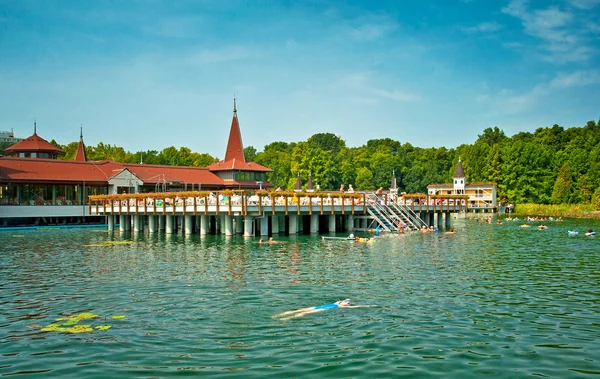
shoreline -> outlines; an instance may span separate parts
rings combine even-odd
[[[600,219],[600,211],[594,210],[592,204],[562,205],[528,204],[520,204],[515,207],[515,211],[510,213],[504,213],[505,215],[526,216],[547,216],[567,218],[592,219]]]

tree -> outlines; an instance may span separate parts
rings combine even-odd
[[[486,159],[486,165],[484,173],[486,181],[494,183],[499,184],[502,182],[502,172],[501,174],[502,163],[500,159],[500,147],[498,144],[494,144],[491,149]]]
[[[361,190],[372,190],[375,188],[373,184],[373,174],[367,167],[362,167],[357,170],[356,179],[356,189]]]
[[[255,162],[257,154],[257,150],[252,146],[248,146],[243,149],[244,153],[245,160],[248,162]]]
[[[331,152],[333,156],[337,156],[338,153],[346,146],[344,141],[338,136],[334,134],[330,133],[318,133],[308,138],[307,143],[309,147],[322,149],[322,150]]]
[[[569,199],[572,189],[572,177],[570,168],[569,163],[565,163],[561,168],[557,178],[555,182],[554,187],[552,194],[552,203],[557,204],[569,203]]]
[[[492,147],[494,144],[500,144],[506,141],[507,139],[503,130],[499,129],[496,125],[494,128],[486,128],[481,135],[478,135],[478,141],[483,142]]]

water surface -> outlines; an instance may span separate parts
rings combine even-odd
[[[161,377],[184,374],[226,377],[390,377],[579,377],[600,376],[600,285],[600,239],[583,236],[585,228],[600,228],[596,221],[574,220],[547,223],[550,229],[520,228],[517,222],[490,225],[471,220],[455,220],[456,234],[431,233],[388,236],[369,244],[327,240],[311,236],[277,237],[279,245],[258,245],[256,239],[171,235],[125,234],[90,229],[0,231],[0,377]],[[80,333],[46,332],[39,330],[59,318],[83,312],[98,314],[99,318],[80,322],[95,325],[110,325],[111,329]],[[333,310],[285,321],[272,318],[275,313],[333,302],[350,297],[353,303],[372,307]],[[580,229],[580,235],[568,237],[567,229]],[[136,242],[102,246],[108,241]],[[113,315],[126,316],[114,321]]]

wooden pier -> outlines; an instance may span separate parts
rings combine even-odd
[[[396,231],[400,228],[417,229],[425,225],[434,225],[436,218],[439,226],[442,219],[449,225],[449,214],[467,210],[462,197],[451,196],[446,198],[437,196],[431,206],[429,196],[422,194],[398,196],[368,192],[324,192],[258,191],[251,193],[239,190],[201,191],[162,193],[121,194],[90,196],[88,204],[90,215],[106,215],[109,230],[113,230],[118,223],[121,231],[138,231],[176,233],[180,226],[185,234],[197,233],[201,235],[221,233],[227,236],[241,234],[247,237],[258,235],[265,236],[282,233],[286,234],[336,232],[373,229],[379,224],[385,231]],[[423,198],[427,201],[416,201]]]

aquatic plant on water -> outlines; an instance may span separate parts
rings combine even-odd
[[[95,329],[100,331],[104,331],[110,329],[112,325],[101,325],[93,326],[90,324],[79,324],[80,321],[85,320],[91,320],[100,319],[99,315],[91,313],[78,313],[80,314],[57,318],[56,321],[65,321],[61,323],[53,323],[43,327],[39,330],[46,332],[75,333],[85,333],[93,331]],[[110,317],[115,320],[125,319],[125,316],[121,315],[114,315]]]

